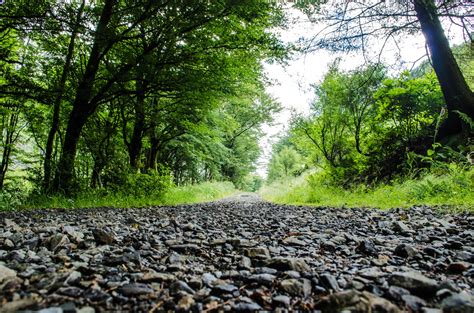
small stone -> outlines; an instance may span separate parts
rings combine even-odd
[[[469,264],[465,262],[452,262],[454,263],[450,263],[447,268],[447,272],[453,274],[461,274],[465,271],[466,271],[470,268],[470,264]]]
[[[333,242],[329,241],[323,241],[322,243],[321,241],[320,248],[323,250],[327,252],[335,252],[336,250],[336,246]]]
[[[149,294],[154,292],[155,291],[147,286],[148,285],[137,283],[133,283],[135,284],[127,284],[121,287],[120,291],[123,295],[131,297]]]
[[[423,307],[420,312],[423,313],[442,313],[442,310],[434,308],[424,307]]]
[[[284,295],[278,295],[274,297],[272,299],[274,303],[281,304],[286,307],[289,307],[290,305],[290,298],[288,296]]]
[[[417,251],[412,247],[408,245],[404,244],[399,244],[395,249],[394,254],[397,256],[404,258],[409,258],[413,257],[417,255]]]
[[[280,257],[278,258],[274,258],[270,259],[265,262],[266,266],[282,271],[294,270],[300,272],[309,272],[311,269],[303,259],[293,258],[284,258]]]
[[[174,245],[170,246],[170,249],[174,250],[174,251],[186,254],[195,253],[200,252],[201,250],[199,246],[195,244],[177,244],[179,245]]]
[[[185,311],[189,311],[193,305],[194,305],[195,301],[192,296],[188,295],[184,295],[178,302],[177,305],[177,309],[180,310]]]
[[[339,312],[344,310],[345,308],[350,307],[352,312],[368,312],[391,313],[402,313],[394,304],[386,300],[368,292],[361,292],[352,290],[335,293],[321,298],[315,305],[315,309],[319,309],[323,312]]]
[[[406,224],[401,221],[396,221],[395,223],[394,221],[393,228],[394,230],[401,233],[409,233],[411,230]]]
[[[281,281],[280,285],[282,289],[283,290],[289,294],[295,296],[306,298],[311,294],[311,282],[307,279],[302,278],[304,279],[286,279],[282,281]]]
[[[442,301],[441,306],[443,313],[470,313],[474,312],[474,296],[466,293],[459,293],[451,296],[447,298]]]
[[[64,313],[76,313],[77,310],[74,302],[66,302],[60,306]]]
[[[430,256],[434,257],[438,257],[442,255],[443,253],[442,251],[433,247],[425,247],[423,250],[424,253]]]
[[[94,308],[89,306],[84,306],[86,307],[83,307],[79,309],[78,309],[76,313],[95,313],[95,309]]]
[[[84,291],[80,288],[76,287],[61,287],[63,288],[59,288],[56,292],[59,294],[64,295],[75,298],[80,297],[80,296],[83,292]]]
[[[213,290],[217,292],[219,294],[231,294],[235,296],[238,296],[239,292],[239,288],[234,285],[226,283],[222,283],[224,284],[219,284],[213,287]]]
[[[60,234],[56,234],[52,236],[48,238],[47,238],[45,242],[48,249],[53,252],[63,247],[69,243],[71,242],[67,236],[68,235]]]
[[[82,275],[80,272],[76,271],[72,271],[66,279],[64,283],[67,285],[74,285],[78,284],[82,277]]]
[[[375,246],[375,244],[370,240],[366,239],[362,241],[361,241],[357,247],[356,250],[361,253],[367,255],[377,255],[378,251],[378,250]]]
[[[320,279],[322,284],[323,284],[326,289],[336,291],[336,292],[341,290],[340,289],[337,281],[334,276],[330,275],[332,274],[324,273],[319,276]]]
[[[387,295],[389,298],[398,302],[402,301],[402,297],[406,295],[408,295],[411,293],[406,289],[401,287],[395,286],[390,286],[387,292]]]
[[[233,308],[233,310],[237,311],[252,312],[262,310],[262,307],[256,303],[252,302],[251,303],[243,302],[238,302]]]
[[[139,280],[143,282],[168,282],[176,280],[176,276],[172,274],[168,273],[163,273],[157,272],[151,269],[146,272],[145,273]]]
[[[107,228],[103,229],[99,228],[92,229],[92,233],[96,242],[95,243],[108,245],[113,243],[117,241],[113,233],[109,230]]]
[[[250,258],[245,256],[242,256],[240,261],[238,265],[238,268],[241,269],[250,269],[252,267],[252,263]]]
[[[5,239],[4,244],[3,242],[3,246],[6,250],[10,250],[14,248],[15,246],[15,244],[9,239]]]
[[[427,305],[426,301],[418,297],[411,295],[403,295],[402,298],[406,308],[408,308],[410,312],[418,312],[422,309],[421,308]]]
[[[377,279],[386,275],[387,275],[386,273],[375,267],[370,268],[362,269],[356,273],[362,277],[370,279]]]
[[[255,247],[253,248],[246,249],[245,248],[244,253],[247,257],[254,258],[269,258],[270,256],[270,254],[267,248],[259,247]]]
[[[179,263],[183,261],[183,257],[179,254],[173,251],[172,251],[169,256],[168,258],[168,262],[172,264]]]
[[[216,282],[218,280],[216,276],[210,273],[205,273],[202,275],[202,279],[203,283],[209,287],[212,287],[214,282]]]
[[[255,274],[248,277],[248,280],[254,282],[265,285],[272,284],[273,282],[276,278],[276,276],[269,274],[263,273],[265,274]]]
[[[438,283],[436,281],[416,272],[395,272],[390,276],[389,281],[390,284],[405,288],[406,289],[423,298],[428,297],[434,296],[439,287]]]
[[[43,309],[40,310],[35,312],[36,313],[63,313],[63,311],[61,307],[52,307]]]
[[[186,282],[180,281],[175,281],[175,282],[171,284],[169,288],[170,290],[170,294],[172,295],[176,295],[181,291],[183,291],[189,294],[194,294],[195,292]]]
[[[300,246],[306,246],[306,243],[303,241],[295,237],[291,236],[284,239],[283,238],[283,243],[287,245]]]
[[[8,279],[15,278],[17,274],[16,271],[13,270],[7,267],[0,263],[0,284]]]

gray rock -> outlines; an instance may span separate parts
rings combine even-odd
[[[291,300],[288,296],[284,295],[278,295],[274,297],[272,299],[274,303],[284,305],[282,306],[288,307],[290,306]]]
[[[252,263],[250,258],[245,256],[242,256],[240,261],[238,265],[239,269],[250,269],[252,267]]]
[[[395,248],[394,253],[395,255],[400,257],[405,258],[413,257],[417,255],[417,251],[411,246],[404,244],[400,244]]]
[[[184,253],[196,253],[201,251],[200,247],[196,244],[180,244],[176,245],[173,245],[169,248],[177,252]]]
[[[396,221],[395,223],[394,221],[393,228],[394,230],[401,233],[409,233],[411,230],[411,228],[407,226],[404,222],[400,221]]]
[[[252,282],[255,282],[261,284],[267,285],[272,284],[275,279],[276,279],[276,276],[269,274],[263,273],[265,274],[255,274],[248,277],[248,280]]]
[[[395,272],[390,276],[389,281],[390,284],[405,288],[406,289],[423,298],[429,297],[433,297],[438,289],[439,289],[439,285],[436,281],[416,272]]]
[[[123,286],[119,289],[122,294],[126,296],[131,297],[143,295],[150,294],[154,292],[154,290],[150,288],[145,284],[135,283],[133,284],[127,284]]]
[[[112,244],[117,241],[114,235],[109,229],[105,228],[96,228],[92,230],[92,233],[96,242],[96,243],[101,244],[106,244],[104,245]]]
[[[452,262],[454,263],[450,263],[447,268],[447,272],[453,274],[461,274],[466,271],[471,267],[469,263],[463,262]]]
[[[300,246],[306,246],[306,242],[305,242],[301,240],[296,237],[291,236],[286,238],[282,240],[282,242],[287,245]]]
[[[309,272],[311,269],[303,259],[293,258],[287,258],[277,257],[279,258],[274,258],[268,259],[265,263],[266,266],[276,269],[280,271],[285,271],[292,270],[300,272]]]
[[[176,281],[172,283],[169,288],[170,290],[170,294],[172,295],[176,295],[181,291],[183,291],[189,294],[194,294],[195,292],[186,282],[182,281]]]
[[[319,276],[321,282],[324,286],[326,289],[336,291],[336,292],[340,291],[340,288],[337,281],[333,275],[326,273],[324,273]]]
[[[409,312],[417,312],[421,311],[422,307],[426,306],[427,305],[426,301],[416,296],[412,295],[403,295],[402,298],[406,308],[407,308],[411,311]]]
[[[17,275],[16,271],[13,270],[7,267],[0,263],[0,283],[12,278],[15,278]]]
[[[95,313],[95,309],[93,307],[87,306],[85,306],[83,307],[79,309],[78,309],[76,313]]]
[[[459,293],[451,296],[447,298],[442,301],[441,306],[443,313],[470,313],[474,312],[474,296],[466,293]]]
[[[280,286],[282,290],[293,296],[297,296],[301,297],[306,298],[310,295],[312,290],[311,283],[308,279],[303,278],[301,279],[286,279],[282,281],[281,280]]]
[[[244,250],[244,254],[248,257],[253,258],[269,258],[270,256],[270,254],[267,248],[261,247],[255,247],[253,248],[249,248]]]
[[[256,303],[252,302],[253,303],[242,302],[238,302],[233,308],[233,310],[238,311],[252,312],[260,310],[262,310],[262,307]]]
[[[390,313],[401,313],[401,310],[389,301],[368,292],[360,292],[352,290],[339,292],[322,298],[316,303],[315,308],[325,312],[338,312],[348,310],[351,312],[367,312]]]
[[[68,276],[65,281],[64,283],[67,285],[74,285],[78,284],[82,277],[82,275],[80,272],[76,271],[72,271]]]
[[[370,255],[376,255],[378,254],[378,250],[375,245],[374,242],[368,239],[365,239],[359,243],[356,250],[363,254]]]
[[[233,296],[237,296],[239,293],[239,288],[232,284],[225,283],[221,283],[223,284],[220,284],[213,286],[213,291],[220,295],[223,294],[232,294]]]
[[[215,281],[217,281],[217,277],[214,275],[210,273],[205,273],[202,275],[202,279],[203,283],[209,287],[213,287],[212,286]]]

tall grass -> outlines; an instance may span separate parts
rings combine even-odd
[[[124,208],[141,207],[161,205],[173,205],[212,201],[222,198],[237,192],[234,186],[231,182],[206,182],[200,184],[176,187],[172,187],[162,194],[140,195],[126,194],[122,192],[114,193],[109,193],[102,191],[97,191],[83,192],[72,198],[59,195],[49,196],[44,195],[30,198],[15,206],[4,207],[3,210],[10,209],[29,209],[52,208],[62,208],[71,209],[78,208],[107,207]]]
[[[260,194],[264,199],[278,203],[293,204],[301,204],[319,206],[356,207],[368,207],[384,209],[398,207],[408,207],[416,205],[422,205],[441,206],[451,210],[463,210],[474,211],[474,169],[465,170],[452,165],[448,171],[441,174],[429,172],[416,179],[400,179],[388,184],[381,184],[371,188],[360,184],[348,190],[326,184],[320,173],[307,174],[301,177],[273,183],[262,188]]]

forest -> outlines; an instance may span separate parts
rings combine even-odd
[[[323,186],[344,193],[369,193],[381,186],[393,186],[408,181],[421,182],[419,202],[444,194],[439,204],[458,204],[464,207],[473,204],[472,142],[474,110],[473,82],[472,3],[460,1],[432,1],[416,0],[403,4],[378,2],[352,5],[336,1],[303,1],[292,3],[253,0],[237,1],[71,1],[36,0],[32,1],[7,1],[0,7],[1,63],[0,89],[1,129],[0,204],[7,209],[40,206],[66,206],[78,199],[97,199],[85,202],[84,206],[127,205],[127,199],[136,199],[132,203],[142,205],[165,202],[163,195],[169,191],[190,195],[186,188],[201,188],[203,194],[231,193],[234,189],[256,191],[267,180],[261,195],[276,201],[318,203]],[[261,153],[262,125],[270,124],[282,106],[265,88],[273,83],[265,75],[264,64],[275,62],[283,64],[295,56],[323,49],[336,52],[366,51],[374,40],[386,43],[389,39],[418,32],[424,33],[429,58],[413,68],[394,72],[380,60],[368,60],[363,66],[348,71],[340,68],[341,57],[334,60],[321,83],[315,85],[309,116],[292,116],[288,132],[274,145],[266,179],[256,174],[257,161]],[[274,29],[292,29],[287,10],[301,10],[315,23],[324,21],[329,29],[308,41],[284,42]],[[442,27],[448,22],[459,28],[466,41],[451,47]],[[297,191],[280,183],[289,180],[299,181]],[[275,199],[271,192],[284,188],[285,199]]]
[[[293,0],[0,0],[0,313],[192,312],[473,313],[474,305],[474,2],[457,0]],[[295,66],[312,75],[307,87],[292,70]],[[406,52],[422,52],[414,60],[405,59]]]

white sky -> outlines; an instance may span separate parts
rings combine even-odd
[[[308,54],[294,56],[286,66],[279,64],[264,64],[266,75],[274,83],[267,87],[267,92],[277,100],[284,109],[276,115],[273,125],[263,125],[264,135],[259,142],[262,149],[262,154],[258,162],[257,174],[266,178],[267,165],[271,154],[271,147],[287,129],[293,111],[304,114],[309,114],[309,105],[313,98],[313,90],[311,85],[321,82],[331,62],[338,56],[322,50]],[[408,36],[400,43],[400,51],[393,45],[386,47],[383,54],[383,62],[390,64],[397,65],[398,71],[411,68],[414,62],[426,54],[424,37],[421,33],[416,36]],[[316,33],[319,27],[310,23],[304,14],[293,9],[289,12],[298,22],[286,30],[279,29],[276,32],[284,42],[294,42],[303,37],[307,38]],[[353,69],[363,64],[364,60],[360,53],[348,55],[344,54],[340,65],[342,69],[348,70]],[[462,33],[447,33],[451,43],[462,43]],[[399,52],[403,64],[397,63],[395,54]],[[378,49],[374,48],[374,52],[378,53]]]

